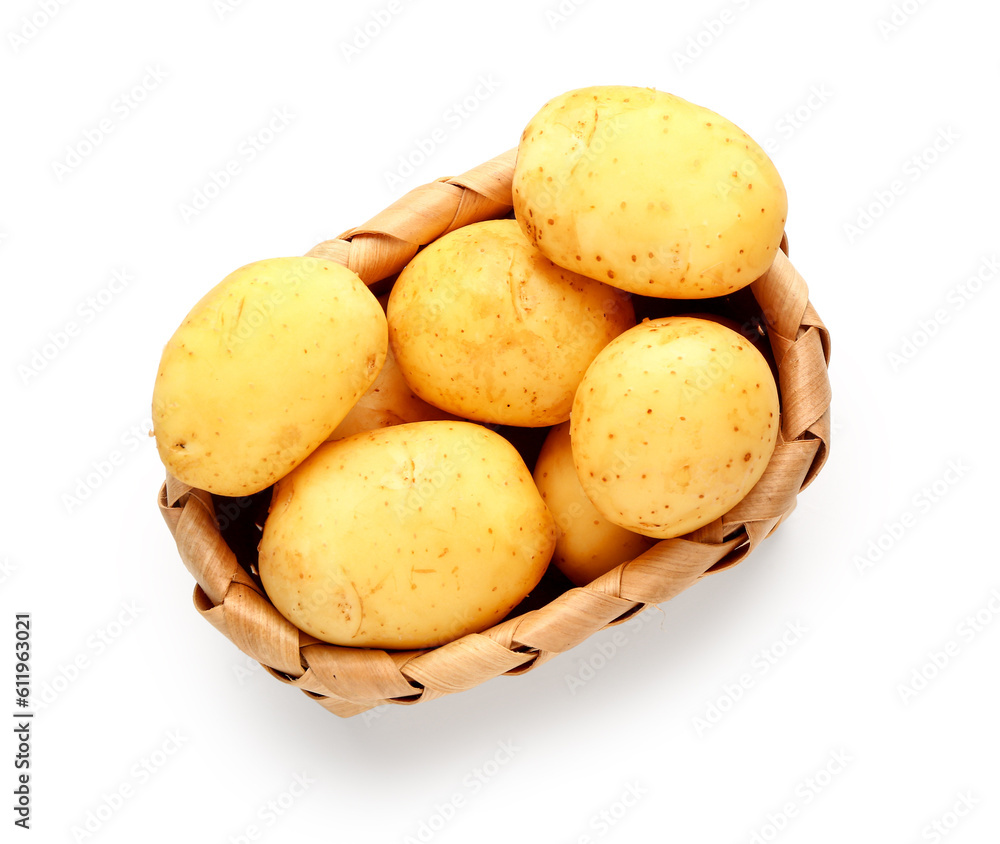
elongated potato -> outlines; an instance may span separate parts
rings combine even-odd
[[[435,646],[497,623],[535,587],[549,562],[555,542],[554,522],[520,456],[506,440],[484,427],[468,422],[426,421],[371,431],[324,444],[305,462],[276,485],[260,545],[259,570],[265,590],[276,608],[297,627],[324,641],[344,646],[415,648]]]
[[[587,495],[575,468],[571,449],[570,426],[568,422],[551,429],[541,450],[533,473],[538,489],[554,517],[557,530],[556,546],[552,561],[575,585],[584,585],[623,562],[633,559],[652,546],[653,540],[609,522],[595,507]]]
[[[787,212],[787,196],[778,172],[762,148],[732,122],[707,109],[662,91],[624,86],[597,86],[568,92],[546,103],[527,125],[520,140],[513,183],[514,211],[528,238],[556,264],[632,292],[650,296],[683,299],[722,296],[751,283],[770,266],[780,242]]]
[[[680,536],[714,521],[740,502],[762,476],[775,446],[779,427],[779,395],[767,361],[748,340],[717,322],[685,317],[670,317],[641,323],[611,342],[592,363],[577,393],[571,420],[572,451],[577,471],[593,503],[609,521],[636,532],[660,539]]]
[[[153,393],[153,428],[161,460],[173,476],[195,487],[226,496],[244,496],[265,489],[305,459],[331,433],[373,381],[384,363],[387,347],[387,324],[380,304],[355,273],[340,265],[311,258],[276,258],[249,264],[233,272],[197,303],[168,342],[162,356]]]
[[[567,421],[576,388],[593,357],[614,337],[634,323],[634,312],[628,294],[556,266],[528,242],[515,221],[504,219],[469,225],[443,236],[420,251],[399,276],[389,298],[388,314],[390,345],[405,378],[419,397],[460,417],[490,423],[538,428]]]

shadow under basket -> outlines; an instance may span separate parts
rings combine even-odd
[[[758,341],[766,339],[781,398],[781,424],[777,445],[761,480],[736,507],[712,524],[684,537],[660,541],[639,557],[616,568],[583,587],[572,587],[553,566],[531,596],[498,625],[427,650],[405,651],[341,647],[320,642],[283,618],[268,599],[256,574],[256,550],[271,491],[240,499],[216,497],[168,477],[157,495],[161,513],[175,539],[179,555],[195,579],[194,604],[203,617],[278,680],[297,687],[335,715],[349,717],[384,703],[412,704],[471,688],[501,674],[520,674],[577,645],[596,632],[627,619],[649,606],[669,600],[705,575],[731,567],[749,555],[795,507],[797,495],[814,479],[826,460],[830,435],[829,334],[809,301],[806,283],[788,260],[785,240],[771,268],[740,295],[695,303],[661,302],[662,307],[717,312],[752,327]],[[479,221],[511,216],[515,150],[511,150],[456,178],[439,180],[412,190],[366,224],[311,249],[309,255],[349,266],[374,290],[382,292],[421,247],[452,230]]]

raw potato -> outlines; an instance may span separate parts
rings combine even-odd
[[[454,416],[431,405],[419,398],[405,380],[389,347],[384,364],[375,381],[328,438],[333,441],[361,432],[388,427],[410,422],[453,419]]]
[[[575,469],[571,447],[569,423],[563,423],[550,431],[539,455],[533,474],[539,490],[554,517],[557,530],[556,547],[552,561],[575,585],[582,586],[624,562],[639,556],[653,544],[653,540],[611,523],[596,509],[588,497]]]
[[[621,291],[555,266],[528,242],[514,220],[494,220],[466,226],[444,236],[421,250],[399,276],[389,298],[388,315],[390,343],[402,372],[416,394],[429,403],[462,417],[482,422],[532,427],[550,426],[568,420],[576,387],[591,361],[605,344],[635,322],[630,297]]]
[[[373,382],[383,364],[387,349],[387,324],[377,300],[356,274],[341,265],[312,258],[276,258],[249,264],[230,274],[195,305],[163,350],[153,395],[153,427],[161,460],[172,475],[189,485],[225,496],[244,496],[263,490],[288,473],[324,441]]]
[[[749,320],[742,323],[728,316],[704,312],[687,312],[673,315],[679,317],[695,318],[715,322],[736,332],[753,344],[761,352],[769,347],[769,342],[765,333],[759,328],[757,323]]]
[[[549,562],[555,543],[555,525],[520,456],[506,440],[482,426],[467,422],[427,421],[362,433],[321,446],[308,460],[276,485],[260,546],[259,569],[265,590],[275,607],[296,626],[319,639],[336,645],[403,649],[435,646],[497,623],[535,587]]]
[[[659,539],[681,536],[717,519],[741,501],[763,474],[776,443],[779,426],[779,395],[767,361],[746,338],[715,322],[693,318],[671,317],[641,323],[608,345],[591,365],[578,391],[572,414],[571,437],[575,466],[595,506],[613,523]]]
[[[673,95],[651,89],[621,86],[601,86],[570,91],[549,101],[526,126],[520,141],[513,183],[515,216],[530,239],[556,264],[638,294],[681,299],[722,296],[751,283],[770,267],[783,234],[788,199],[780,175],[759,145],[727,119]]]

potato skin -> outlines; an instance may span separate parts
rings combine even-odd
[[[404,649],[436,646],[498,622],[537,585],[551,557],[555,541],[554,522],[519,455],[506,440],[484,427],[468,422],[426,421],[369,431],[322,445],[302,465],[276,484],[260,547],[259,570],[265,590],[275,607],[297,627],[322,640],[336,645]]]
[[[594,506],[588,497],[577,473],[573,460],[570,435],[570,426],[568,422],[551,429],[541,450],[533,473],[538,489],[553,515],[557,530],[556,546],[552,561],[575,585],[582,586],[624,562],[634,559],[654,544],[653,540],[609,522]]]
[[[238,268],[204,296],[191,310],[164,348],[153,392],[153,428],[161,460],[170,473],[185,483],[223,496],[243,496],[264,490],[304,460],[335,428],[375,378],[383,364],[387,348],[387,324],[377,300],[356,274],[341,265],[312,258],[267,259]]]
[[[336,440],[361,432],[398,425],[410,422],[455,419],[453,415],[431,405],[419,398],[406,381],[389,346],[384,363],[376,379],[327,439]]]
[[[590,367],[576,396],[570,425],[574,464],[595,506],[610,522],[658,539],[680,536],[712,522],[741,501],[763,474],[776,443],[779,427],[779,395],[767,361],[747,339],[716,322],[686,317],[671,317],[640,323],[607,346]]]
[[[393,352],[407,382],[422,399],[457,416],[482,422],[530,427],[546,427],[568,420],[575,390],[593,357],[613,338],[635,322],[630,297],[622,291],[557,267],[529,243],[514,220],[493,220],[466,226],[442,237],[422,250],[400,274],[390,295],[388,310],[389,336]]]
[[[780,243],[787,212],[787,195],[779,174],[761,147],[730,121],[709,110],[662,91],[625,86],[598,86],[570,91],[549,101],[529,122],[520,140],[513,182],[515,216],[530,240],[556,264],[637,294],[678,299],[723,296],[751,283],[770,266]]]

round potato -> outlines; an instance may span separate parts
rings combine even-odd
[[[513,182],[515,216],[531,241],[556,264],[623,289],[650,296],[683,299],[722,296],[751,283],[770,266],[779,247],[787,211],[787,194],[776,168],[758,144],[732,122],[711,111],[659,90],[624,86],[597,86],[568,92],[546,103],[525,128],[519,144]]]
[[[537,486],[555,520],[557,537],[552,563],[578,586],[584,585],[623,562],[634,559],[654,544],[653,540],[609,522],[595,507],[586,493],[575,468],[571,449],[570,426],[568,422],[551,429],[539,455],[533,474]]]
[[[331,433],[376,378],[387,352],[387,323],[378,301],[356,274],[340,264],[310,258],[292,257],[265,260],[246,265],[228,276],[197,303],[168,342],[161,357],[153,394],[153,428],[161,460],[172,475],[192,486],[225,496],[245,496],[265,489],[305,459]]]
[[[411,422],[454,419],[454,416],[429,404],[418,397],[404,378],[390,347],[387,352],[385,361],[375,381],[328,438],[334,440],[362,432]]]
[[[592,359],[610,340],[635,323],[630,297],[621,291],[556,266],[530,244],[514,220],[494,220],[466,226],[443,236],[419,252],[400,274],[390,295],[388,313],[390,345],[406,380],[421,399],[458,416],[482,422],[541,428],[568,420],[575,390]]]
[[[737,320],[727,316],[704,312],[686,312],[674,315],[678,317],[695,318],[715,322],[732,330],[752,343],[758,350],[763,351],[769,347],[769,340],[757,322],[750,320],[742,323]]]
[[[520,456],[506,440],[484,427],[468,422],[426,421],[362,433],[320,446],[303,464],[276,484],[259,551],[259,569],[264,588],[276,608],[297,627],[321,640],[338,645],[398,649],[433,647],[501,621],[536,585],[549,562],[556,541],[553,520]]]
[[[712,522],[735,506],[761,478],[775,446],[779,427],[779,396],[768,363],[747,339],[715,322],[693,318],[671,317],[640,323],[609,344],[593,362],[578,390],[571,418],[571,439],[575,467],[594,505],[610,522],[659,539],[680,536]]]

